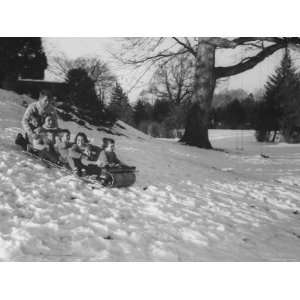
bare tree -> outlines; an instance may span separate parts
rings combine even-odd
[[[180,38],[175,37],[171,38],[132,38],[126,39],[122,58],[124,63],[137,65],[138,66],[148,64],[152,65],[158,63],[167,62],[183,55],[191,56],[194,62],[192,93],[193,93],[191,103],[189,110],[184,134],[181,141],[187,144],[209,149],[212,147],[208,137],[209,114],[211,107],[214,92],[217,80],[242,73],[254,67],[268,57],[280,49],[290,46],[297,47],[300,45],[300,38],[296,37],[250,37],[228,38],[210,37]],[[215,62],[216,52],[221,49],[225,50],[232,49],[236,49],[245,55],[240,61],[229,66],[216,66]]]
[[[117,81],[115,77],[110,70],[107,64],[97,57],[81,57],[74,60],[68,58],[63,55],[54,57],[50,63],[50,72],[58,78],[62,80],[66,80],[68,72],[72,69],[83,69],[87,72],[89,77],[93,80],[95,87],[97,96],[100,102],[103,104],[110,94],[112,89]]]
[[[191,95],[192,89],[192,77],[193,61],[186,56],[182,55],[173,61],[164,64],[160,64],[154,74],[150,87],[150,91],[155,94],[158,99],[167,99],[171,102],[178,104],[187,99]]]

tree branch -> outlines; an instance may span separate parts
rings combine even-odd
[[[265,48],[256,55],[250,58],[246,61],[245,62],[241,62],[235,65],[227,67],[216,67],[215,69],[216,79],[224,77],[232,76],[243,72],[252,68],[262,61],[267,57],[271,55],[278,50],[285,47],[287,45],[284,43],[279,43],[267,47]]]
[[[152,56],[148,56],[140,59],[136,59],[134,60],[128,59],[124,60],[119,58],[117,59],[120,60],[125,64],[131,64],[136,65],[144,63],[150,61],[154,61],[156,62],[162,59],[167,58],[174,57],[180,55],[185,54],[189,51],[185,50],[183,50],[176,52],[164,53],[162,52]]]
[[[216,79],[224,77],[232,76],[243,72],[248,70],[254,67],[263,60],[267,57],[271,55],[278,50],[291,45],[295,47],[300,45],[300,37],[262,37],[258,38],[250,37],[242,37],[233,40],[233,42],[237,44],[246,46],[249,42],[257,41],[261,41],[261,42],[265,41],[273,43],[273,44],[267,47],[263,48],[259,53],[252,57],[243,60],[237,64],[232,66],[226,67],[216,67],[215,70]]]
[[[192,55],[196,56],[196,52],[190,45],[190,43],[187,43],[189,44],[183,42],[178,39],[180,38],[173,37],[174,40],[184,48],[189,51]]]
[[[241,37],[233,39],[217,37],[213,37],[209,38],[203,38],[202,40],[207,43],[212,45],[218,48],[235,48],[239,46],[248,45],[258,47],[260,46],[254,43],[256,42],[261,42],[263,41],[273,43],[281,43],[285,41],[285,39],[284,38],[274,37]]]
[[[277,37],[240,37],[232,40],[236,45],[244,45],[246,43],[258,41],[263,41],[275,43],[279,43],[282,42],[282,39]]]

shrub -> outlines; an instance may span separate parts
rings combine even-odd
[[[255,133],[256,140],[259,142],[268,142],[270,138],[270,132],[266,130],[262,129],[258,129],[260,130],[256,130]]]

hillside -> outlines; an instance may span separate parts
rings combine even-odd
[[[24,155],[14,143],[14,138],[20,130],[20,122],[25,109],[23,104],[33,100],[0,89],[0,127],[2,133],[0,137],[0,259],[18,261],[214,261],[262,261],[300,260],[300,145],[260,145],[255,142],[252,131],[243,132],[245,151],[236,151],[236,145],[242,140],[241,133],[230,130],[215,130],[210,132],[213,146],[227,151],[210,151],[181,145],[172,140],[160,140],[152,138],[119,121],[109,130],[90,125],[83,127],[74,122],[59,121],[60,127],[70,129],[73,137],[79,131],[86,132],[93,143],[99,145],[104,136],[115,138],[117,151],[122,161],[138,167],[137,182],[133,187],[125,189],[91,189],[80,180],[55,169],[49,169]],[[263,150],[270,158],[266,159],[259,155]]]

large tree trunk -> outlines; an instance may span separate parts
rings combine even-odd
[[[214,70],[215,64],[215,46],[205,43],[200,42],[197,48],[197,52],[195,69],[192,102],[187,117],[185,132],[181,140],[182,143],[207,149],[211,149],[212,147],[208,137],[209,118],[209,114],[213,97],[216,81]]]

